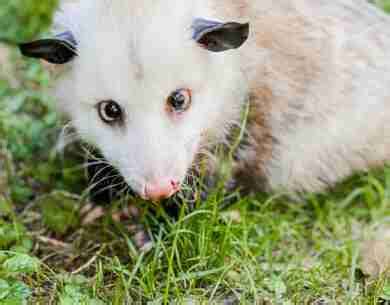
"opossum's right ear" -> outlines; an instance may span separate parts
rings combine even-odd
[[[27,57],[37,58],[42,59],[50,63],[55,64],[63,64],[67,63],[73,59],[77,54],[77,43],[72,33],[68,31],[55,36],[54,38],[37,40],[32,42],[20,44],[19,48],[22,54]]]
[[[192,27],[193,31],[193,39],[206,49],[213,52],[221,52],[241,47],[246,41],[249,35],[249,23],[241,23],[233,22],[223,23],[200,18],[194,20]]]

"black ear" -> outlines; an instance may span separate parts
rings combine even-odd
[[[213,21],[202,19],[196,19],[194,22],[192,27],[194,31],[193,37],[197,42],[208,50],[214,52],[221,52],[232,49],[236,49],[242,46],[248,38],[249,34],[249,23],[239,23],[235,22],[221,23]]]
[[[19,45],[19,49],[24,56],[46,60],[47,62],[55,64],[64,64],[72,60],[77,54],[77,43],[73,36],[71,32],[64,32],[51,39],[43,39]]]

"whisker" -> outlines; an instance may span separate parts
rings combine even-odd
[[[67,146],[71,144],[80,138],[80,136],[78,132],[73,128],[72,123],[70,120],[69,122],[64,125],[61,130],[55,149],[56,152],[63,152]]]
[[[115,184],[111,184],[106,187],[103,188],[97,191],[94,195],[97,195],[107,191],[110,191],[116,187],[121,185],[124,183],[122,182]]]
[[[88,186],[88,188],[83,191],[83,193],[82,197],[85,197],[85,195],[90,194],[90,193],[92,190],[93,189],[98,185],[108,180],[118,176],[119,175],[111,175],[113,176],[109,176],[105,177],[97,182],[92,184]]]
[[[107,165],[98,170],[93,176],[90,180],[91,183],[93,183],[98,176],[107,169],[111,167],[110,163],[109,165],[108,163]],[[109,175],[114,171],[116,170],[113,168],[108,172],[108,176]]]

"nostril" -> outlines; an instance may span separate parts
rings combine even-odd
[[[174,191],[178,191],[180,188],[180,183],[177,181],[171,180],[171,185]]]

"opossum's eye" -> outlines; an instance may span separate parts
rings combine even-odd
[[[180,89],[175,91],[168,97],[167,102],[168,106],[170,110],[175,112],[180,113],[187,111],[190,108],[192,100],[191,90],[187,89]]]
[[[122,121],[123,117],[123,113],[122,109],[119,104],[111,100],[107,100],[109,101],[104,101],[99,103],[97,107],[98,107],[98,111],[99,115],[103,122],[108,123],[106,124],[111,124]]]

